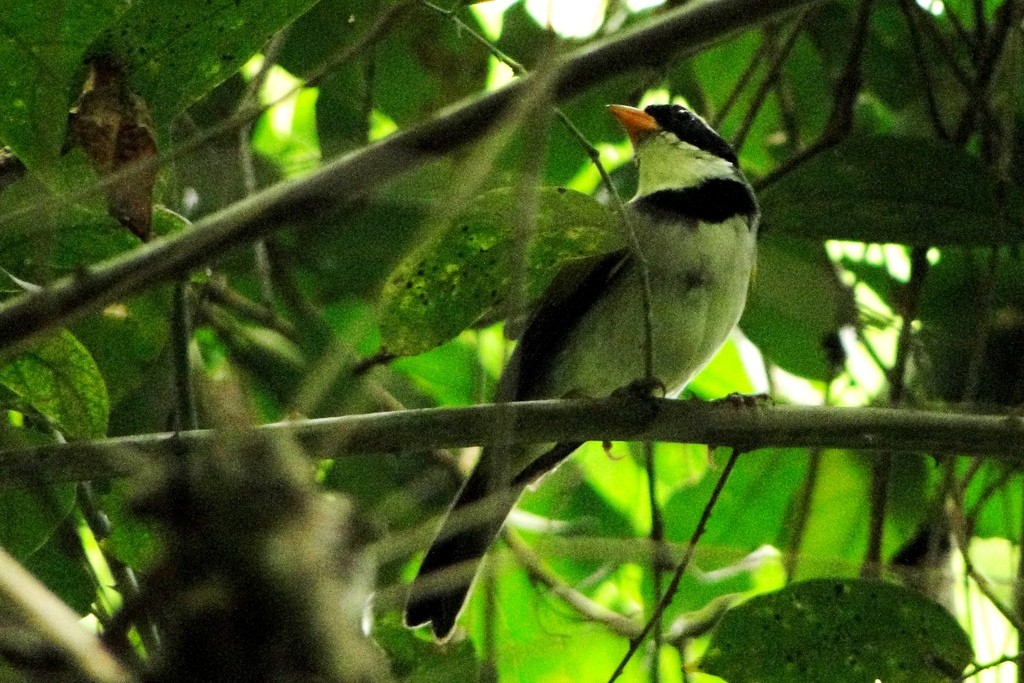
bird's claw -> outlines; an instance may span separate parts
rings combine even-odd
[[[737,392],[733,392],[723,398],[712,401],[713,404],[726,404],[738,409],[750,409],[765,406],[769,406],[774,405],[774,400],[768,393],[750,394],[742,394]]]
[[[667,388],[663,382],[656,378],[653,377],[635,380],[626,385],[615,390],[612,395],[646,399],[654,397],[660,398],[664,398],[667,393]]]

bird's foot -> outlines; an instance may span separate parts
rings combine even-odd
[[[664,398],[667,393],[667,388],[663,382],[656,378],[653,377],[635,380],[626,385],[615,390],[611,395],[616,396],[646,399],[651,398]]]
[[[769,406],[774,405],[774,400],[768,393],[750,394],[743,394],[735,392],[722,398],[711,401],[712,404],[726,404],[738,409],[750,409],[765,406]]]

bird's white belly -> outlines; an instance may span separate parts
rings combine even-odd
[[[738,217],[721,224],[702,224],[696,228],[667,224],[656,224],[637,228],[651,274],[654,376],[666,386],[670,394],[677,394],[709,361],[727,339],[743,311],[755,255],[755,236],[744,221]],[[559,355],[540,395],[559,396],[570,394],[601,396],[644,377],[644,322],[639,268],[632,267],[615,281],[609,291],[583,316]]]

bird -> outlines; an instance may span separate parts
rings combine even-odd
[[[647,366],[645,348],[644,274],[634,248],[569,261],[562,266],[531,311],[495,391],[495,402],[572,397],[602,397],[645,379],[655,381],[671,397],[677,396],[725,343],[742,314],[755,267],[760,210],[753,190],[740,168],[735,151],[704,119],[680,104],[654,104],[642,109],[624,105],[609,105],[609,110],[630,137],[638,170],[637,194],[625,205],[624,217],[646,264],[653,364]],[[485,447],[447,514],[409,589],[404,620],[410,629],[429,623],[436,640],[449,639],[483,558],[525,488],[564,459],[581,444]]]

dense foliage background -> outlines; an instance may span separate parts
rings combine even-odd
[[[709,2],[439,2],[425,0],[9,0],[0,21],[0,680],[1017,681],[1021,530],[1024,524],[1019,438],[1010,433],[997,459],[958,444],[913,453],[871,426],[867,405],[953,417],[989,413],[1017,416],[1024,397],[1024,40],[1020,0],[718,0]],[[402,409],[487,403],[509,346],[498,322],[508,305],[529,305],[561,262],[622,244],[611,196],[631,197],[635,176],[628,143],[605,104],[685,101],[735,144],[764,209],[757,277],[741,329],[687,391],[704,400],[729,394],[769,392],[776,404],[741,409],[759,411],[767,426],[786,403],[833,407],[824,413],[865,416],[862,440],[825,419],[807,423],[829,449],[798,446],[743,451],[720,444],[589,444],[526,495],[480,580],[454,640],[438,644],[402,627],[404,588],[475,450],[430,450],[442,434],[382,421],[383,439],[354,456],[348,423],[307,420]],[[644,49],[621,61],[586,61],[636,28],[700,17],[691,33],[650,33]],[[277,439],[256,439],[248,428],[291,419],[298,427]],[[661,618],[650,620],[677,569],[685,569]],[[387,429],[423,451],[392,453]],[[157,434],[198,428],[218,430],[176,441]],[[870,453],[852,447],[877,437],[885,448]],[[513,84],[507,99],[478,99]]]

